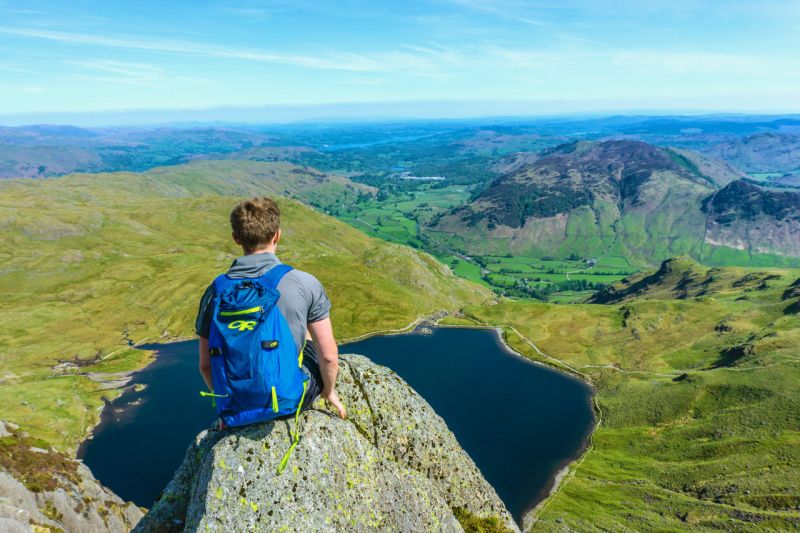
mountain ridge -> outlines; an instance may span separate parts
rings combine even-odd
[[[773,204],[784,203],[791,212],[800,201],[800,192],[789,191],[777,192],[744,181],[743,174],[723,163],[683,149],[663,148],[632,140],[578,141],[557,146],[530,158],[517,157],[507,173],[492,181],[488,187],[475,195],[471,204],[458,207],[433,221],[428,228],[459,240],[467,253],[484,254],[542,255],[595,257],[610,254],[629,256],[644,264],[652,264],[675,255],[688,254],[699,259],[714,262],[717,256],[708,254],[708,250],[717,247],[742,250],[740,235],[753,233],[752,240],[761,241],[761,246],[746,248],[747,253],[799,257],[800,249],[781,237],[800,232],[793,215],[778,220]],[[733,233],[720,230],[716,214],[710,216],[705,207],[718,205],[744,186],[753,193],[738,197],[739,211],[725,210],[742,222]],[[745,216],[756,204],[765,205],[757,226]],[[747,259],[733,254],[735,262]]]

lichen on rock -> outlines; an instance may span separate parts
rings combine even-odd
[[[503,528],[518,530],[506,508],[442,420],[422,398],[392,371],[355,354],[340,357],[340,376],[337,389],[348,410],[348,420],[339,419],[319,401],[300,417],[302,437],[282,475],[275,470],[290,442],[294,420],[282,420],[222,431],[208,430],[199,434],[168,486],[134,531],[293,531],[297,530],[320,531],[463,531],[456,514],[492,518]]]

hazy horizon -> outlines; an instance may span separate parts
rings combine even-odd
[[[251,121],[248,112],[259,110],[257,121],[280,122],[312,119],[373,117],[438,118],[521,115],[652,113],[800,113],[800,47],[796,38],[800,4],[791,0],[769,0],[755,4],[742,0],[726,2],[654,0],[633,4],[579,0],[552,2],[548,0],[410,0],[402,3],[355,0],[236,0],[228,3],[99,1],[31,0],[21,7],[0,0],[0,123],[67,122],[67,116],[94,126],[120,117],[132,124],[198,120]],[[178,117],[161,120],[159,113]]]
[[[633,117],[797,117],[800,112],[764,109],[760,110],[738,111],[723,108],[713,109],[678,108],[674,109],[593,107],[583,102],[556,102],[557,106],[550,102],[460,102],[430,101],[426,102],[401,102],[335,103],[301,106],[223,106],[200,109],[138,109],[80,112],[55,112],[0,114],[0,127],[13,127],[48,125],[88,127],[135,127],[178,126],[285,125],[309,123],[436,121],[533,121],[554,119],[577,120],[618,116]]]

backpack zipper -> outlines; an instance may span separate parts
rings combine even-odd
[[[259,306],[251,308],[242,310],[230,311],[220,311],[219,314],[221,316],[235,316],[239,315],[252,314],[263,311],[263,307]]]

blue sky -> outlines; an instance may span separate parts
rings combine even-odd
[[[800,111],[800,0],[737,1],[645,0],[620,2],[596,0],[408,0],[399,2],[347,0],[235,0],[222,2],[85,0],[12,2],[0,0],[0,114],[149,109],[189,109],[228,106],[312,105],[347,102],[484,102],[482,109],[528,101],[526,109],[541,113],[646,109],[716,111]]]

